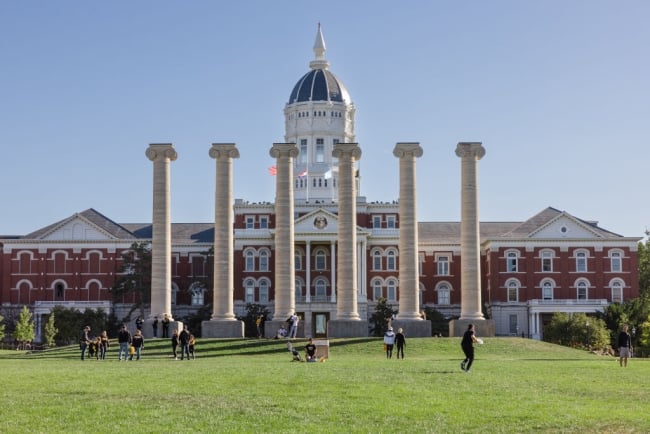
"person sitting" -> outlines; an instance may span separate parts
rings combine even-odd
[[[305,347],[306,361],[309,362],[315,362],[317,361],[316,354],[316,345],[312,342],[314,341],[310,338],[307,345]]]
[[[278,330],[276,334],[276,339],[281,339],[286,337],[287,335],[287,331],[283,324]]]

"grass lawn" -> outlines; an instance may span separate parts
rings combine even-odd
[[[631,359],[628,368],[620,368],[616,359],[521,338],[488,338],[483,346],[477,347],[475,363],[470,374],[460,371],[462,355],[458,338],[407,338],[406,360],[386,360],[381,339],[375,338],[330,340],[330,359],[323,363],[293,363],[285,342],[274,340],[244,340],[198,339],[196,361],[172,361],[168,340],[147,340],[142,361],[117,362],[117,345],[113,342],[106,361],[80,360],[77,347],[58,348],[36,354],[8,351],[0,352],[1,389],[0,394],[0,432],[69,433],[151,433],[216,432],[249,433],[325,432],[366,433],[411,432],[518,432],[650,432],[650,417],[647,410],[650,394],[650,360]],[[302,350],[305,340],[297,340],[294,345]]]

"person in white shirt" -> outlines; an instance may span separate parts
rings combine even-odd
[[[395,343],[395,334],[392,327],[388,327],[388,329],[384,335],[384,342],[386,349],[386,355],[388,359],[391,359],[392,357],[393,348]]]

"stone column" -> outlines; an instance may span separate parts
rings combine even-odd
[[[431,336],[431,326],[429,321],[425,321],[421,316],[419,306],[418,240],[416,193],[416,159],[424,155],[419,143],[397,143],[393,152],[394,156],[399,158],[399,180],[400,184],[399,209],[399,308],[397,319],[392,322],[393,327],[403,327],[409,336]]]
[[[266,323],[270,326],[265,328],[266,337],[271,337],[290,315],[295,312],[295,262],[294,229],[294,191],[293,162],[300,152],[294,143],[274,143],[270,151],[270,156],[276,159],[276,169],[275,232],[275,310],[272,321]]]
[[[361,157],[361,150],[356,143],[339,143],[334,145],[332,156],[337,157],[339,162],[338,195],[339,199],[338,224],[337,292],[337,303],[336,318],[328,323],[328,337],[356,337],[368,335],[367,320],[361,320],[358,314],[357,297],[357,263],[356,204],[355,169],[354,162]]]
[[[478,186],[477,163],[485,154],[485,150],[480,142],[459,142],[455,151],[457,156],[461,158],[461,313],[458,321],[450,322],[450,335],[458,336],[464,333],[467,324],[474,323],[477,336],[494,336],[494,322],[485,322],[481,307],[480,240],[478,210]]]
[[[151,325],[156,316],[160,321],[166,315],[171,319],[170,332],[176,327],[182,327],[182,323],[176,323],[173,319],[171,307],[171,285],[172,281],[171,258],[171,206],[170,183],[170,162],[177,160],[177,154],[172,144],[150,144],[145,154],[153,163],[153,207],[151,261],[151,309],[149,318],[145,322],[143,333],[145,337],[152,337],[153,333]]]
[[[239,157],[239,152],[234,143],[214,143],[209,151],[209,155],[216,160],[215,220],[214,234],[213,301],[213,311],[211,320],[202,322],[202,337],[225,337],[239,338],[244,337],[244,323],[236,319],[234,312],[234,238],[233,229],[234,219],[232,207],[233,201],[232,187],[233,183],[232,160]]]

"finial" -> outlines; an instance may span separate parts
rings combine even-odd
[[[326,69],[329,67],[329,63],[324,56],[326,51],[326,47],[322,33],[320,20],[318,23],[317,33],[313,49],[315,54],[315,60],[310,62],[310,68],[315,69]]]

